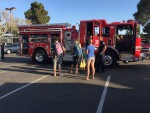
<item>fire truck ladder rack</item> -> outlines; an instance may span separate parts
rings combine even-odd
[[[62,28],[51,28],[47,29],[25,29],[19,32],[44,32],[57,31],[55,32],[59,31],[62,31]]]
[[[19,25],[19,28],[30,28],[28,27],[33,28],[62,28],[71,27],[71,24],[67,23],[55,23],[51,24],[39,24],[25,25]]]

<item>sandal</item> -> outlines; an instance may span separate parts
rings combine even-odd
[[[89,80],[89,76],[88,78],[87,76],[85,80]]]

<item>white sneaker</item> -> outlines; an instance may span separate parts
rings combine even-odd
[[[54,73],[54,76],[56,76],[56,73]]]
[[[59,76],[63,76],[62,72],[60,75],[59,73]]]

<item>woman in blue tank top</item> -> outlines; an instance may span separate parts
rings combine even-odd
[[[94,79],[95,71],[94,62],[95,64],[95,57],[94,53],[95,49],[95,46],[92,45],[92,39],[89,40],[89,45],[88,45],[86,50],[87,58],[87,75],[86,80],[89,80],[90,69],[90,65],[91,65],[92,71],[92,79]]]

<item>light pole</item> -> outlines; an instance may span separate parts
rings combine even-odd
[[[79,23],[75,23],[78,25],[78,30],[79,28],[78,33],[78,41],[80,42],[79,38],[80,40],[80,24]]]
[[[9,22],[11,33],[12,42],[13,42],[12,33],[12,10],[16,10],[16,8],[14,7],[9,7],[11,8],[6,8],[4,9],[10,11],[10,21]]]

